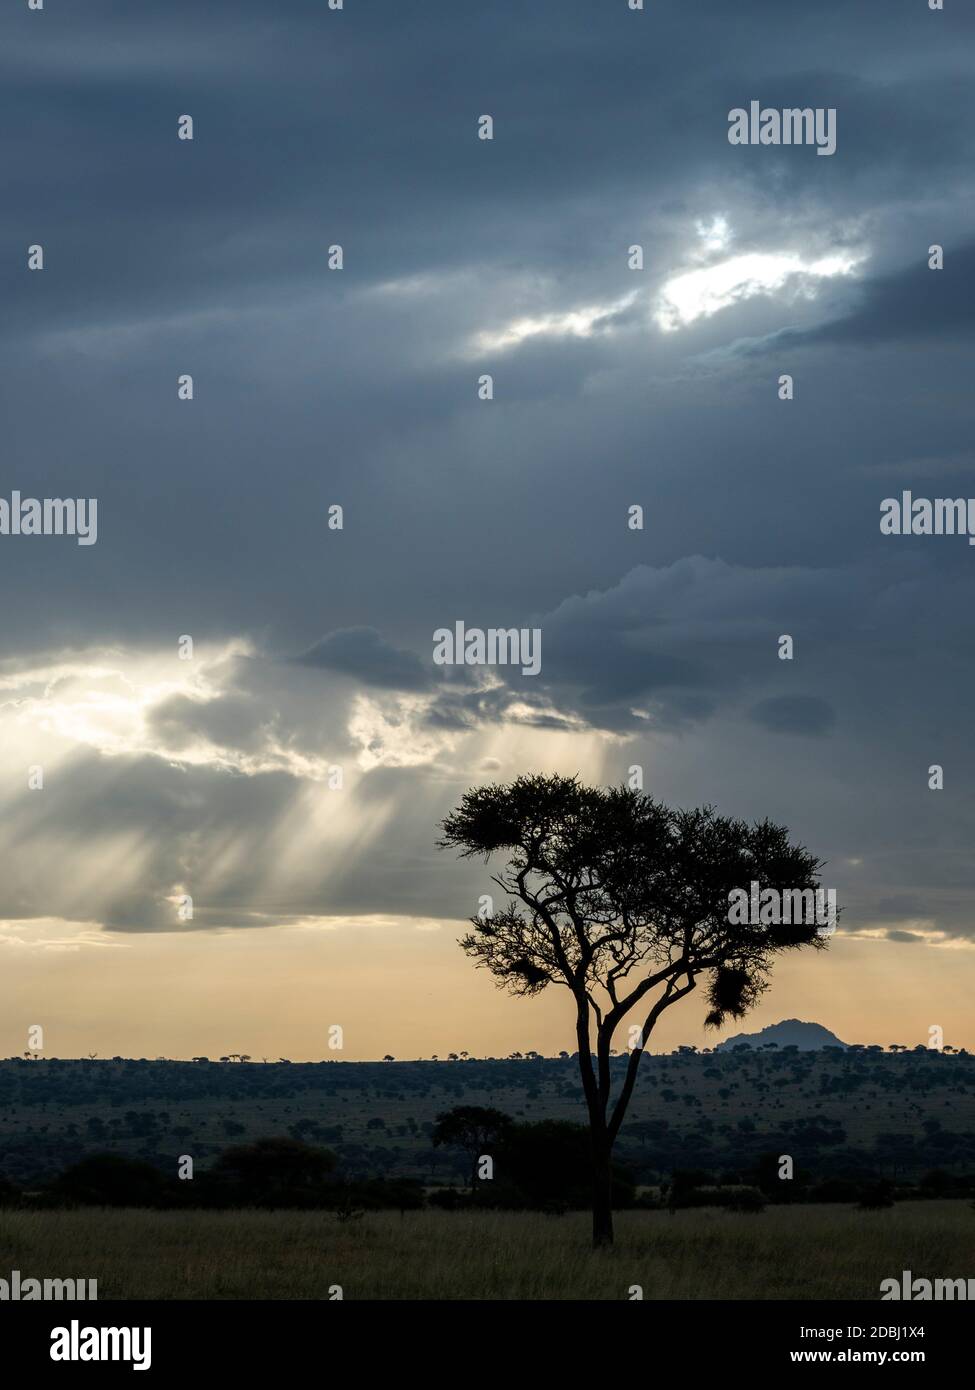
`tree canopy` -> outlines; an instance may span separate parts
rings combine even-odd
[[[610,1150],[624,1116],[644,1046],[661,1014],[703,983],[707,1007],[705,1023],[712,1028],[745,1015],[766,988],[773,961],[782,951],[827,944],[814,921],[778,926],[733,920],[729,897],[754,883],[781,893],[817,888],[821,862],[790,838],[786,829],[767,820],[751,824],[716,813],[713,807],[677,811],[634,789],[588,787],[575,777],[536,775],[468,790],[457,809],[442,822],[441,848],[454,848],[464,858],[507,856],[506,868],[491,875],[507,900],[496,912],[471,917],[472,929],[459,943],[471,959],[514,995],[535,996],[553,983],[568,987],[575,1000],[579,1062],[602,1181],[608,1183]],[[612,1098],[610,1058],[615,1032],[635,1009],[642,1022],[631,1035],[629,1063],[619,1095]],[[591,1048],[595,1028],[595,1066]]]

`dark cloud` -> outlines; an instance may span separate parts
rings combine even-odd
[[[429,687],[430,677],[415,654],[393,648],[374,628],[361,627],[338,630],[325,636],[297,659],[303,665],[332,671],[361,680],[366,685],[399,690],[419,690]]]
[[[814,697],[799,695],[783,695],[764,700],[750,709],[750,718],[773,733],[794,734],[820,736],[829,732],[835,721],[835,712],[826,701]]]
[[[949,933],[971,933],[974,756],[967,736],[973,657],[971,550],[961,539],[881,537],[879,501],[922,476],[934,496],[942,469],[957,494],[971,437],[972,240],[968,133],[975,13],[868,5],[650,4],[642,14],[585,0],[425,4],[238,0],[231,20],[194,0],[96,0],[39,14],[8,5],[0,16],[0,85],[5,195],[0,212],[0,403],[5,423],[5,485],[36,496],[98,496],[98,545],[0,538],[4,678],[44,661],[93,666],[95,651],[161,663],[138,689],[145,724],[120,743],[87,732],[103,706],[53,710],[59,678],[40,675],[3,705],[11,757],[45,719],[56,745],[43,797],[13,797],[0,866],[7,910],[150,929],[171,921],[167,892],[185,874],[200,887],[197,924],[246,925],[329,912],[469,912],[472,880],[434,856],[432,828],[468,782],[553,758],[615,781],[637,762],[674,802],[714,801],[739,814],[779,814],[831,858],[854,924],[935,917]],[[733,256],[795,254],[807,260],[855,250],[862,258],[850,276],[790,280],[663,334],[653,315],[673,277]],[[469,625],[542,628],[540,675],[432,668],[431,633],[461,618]],[[749,102],[838,107],[838,152],[730,147],[726,112]],[[180,635],[248,650],[197,685],[168,662]],[[708,252],[698,228],[726,220],[728,246]],[[346,800],[329,803],[326,768],[347,770]],[[46,270],[26,271],[26,246],[44,243]],[[945,793],[926,789],[932,761],[946,766]],[[496,140],[476,141],[476,118],[495,116]],[[795,374],[796,400],[777,400],[781,372]],[[197,122],[193,144],[175,139],[182,112]],[[176,377],[194,375],[194,401],[177,401]],[[945,245],[945,271],[926,269],[931,243]],[[829,768],[811,739],[782,734],[831,735]],[[795,662],[777,660],[781,633],[795,637]],[[480,373],[494,375],[494,401],[477,400]],[[342,273],[325,268],[333,242],[346,251]],[[645,270],[626,268],[631,244],[644,246]],[[346,529],[329,531],[328,507],[340,503]],[[84,852],[116,870],[84,874]],[[644,530],[627,529],[632,505],[644,507]]]
[[[880,897],[876,902],[876,910],[880,913],[893,917],[902,918],[912,917],[919,918],[924,916],[925,906],[917,896],[909,894],[898,894],[891,897]]]
[[[266,738],[268,715],[259,703],[251,697],[231,694],[208,700],[195,700],[181,694],[170,697],[151,711],[150,726],[166,746],[181,750],[194,735],[220,747],[249,751],[258,748]]]
[[[752,348],[781,352],[800,345],[818,343],[854,344],[867,346],[935,339],[939,345],[951,345],[969,339],[975,326],[975,242],[946,247],[945,269],[930,270],[927,244],[916,246],[916,263],[895,273],[868,280],[856,296],[854,306],[834,320],[807,330],[784,330]]]

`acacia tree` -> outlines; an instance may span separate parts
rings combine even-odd
[[[494,1108],[473,1106],[460,1106],[438,1115],[432,1135],[432,1142],[435,1147],[442,1145],[459,1148],[465,1153],[469,1164],[470,1186],[472,1196],[476,1188],[478,1163],[481,1156],[500,1142],[509,1131],[513,1122],[509,1116]]]
[[[782,950],[827,944],[814,923],[759,927],[729,921],[729,893],[758,881],[763,889],[815,889],[822,863],[790,841],[786,829],[766,821],[752,825],[716,814],[712,808],[678,811],[625,787],[610,789],[583,786],[577,778],[534,776],[468,790],[458,808],[442,822],[439,848],[454,848],[465,858],[507,853],[506,869],[492,876],[508,901],[488,918],[471,917],[473,929],[459,944],[477,966],[488,969],[501,987],[518,996],[535,996],[552,983],[564,985],[573,995],[578,1058],[591,1135],[593,1182],[593,1244],[612,1244],[611,1155],[635,1085],[642,1053],[661,1014],[703,984],[708,1007],[705,1025],[717,1028],[729,1018],[741,1018],[765,990],[774,956]],[[620,1082],[614,1083],[610,1058],[615,1034],[636,1009],[638,1022],[626,1034],[629,1056]]]

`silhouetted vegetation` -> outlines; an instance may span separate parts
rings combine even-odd
[[[475,1176],[474,1185],[425,1187],[415,1180],[391,1177],[359,1179],[343,1170],[335,1154],[282,1135],[226,1149],[207,1170],[182,1179],[151,1164],[112,1153],[91,1154],[42,1185],[22,1188],[0,1174],[0,1207],[28,1209],[84,1207],[233,1210],[327,1210],[343,1220],[354,1220],[367,1211],[412,1211],[427,1205],[444,1210],[533,1210],[555,1215],[590,1207],[592,1158],[587,1127],[564,1121],[515,1122],[502,1112],[492,1111],[482,1157],[490,1157],[490,1177]],[[867,1211],[892,1206],[895,1201],[975,1198],[975,1174],[956,1176],[934,1169],[916,1182],[894,1183],[868,1171],[858,1176],[820,1178],[802,1168],[783,1181],[779,1157],[768,1152],[746,1167],[720,1170],[677,1168],[653,1186],[638,1187],[631,1172],[616,1162],[612,1174],[614,1207],[677,1211],[697,1207],[722,1207],[734,1212],[760,1213],[766,1205],[848,1204]],[[470,1107],[458,1107],[460,1113],[444,1112],[434,1130],[442,1135],[471,1123]]]
[[[705,1025],[711,1028],[744,1016],[765,990],[775,957],[786,950],[827,945],[814,921],[769,926],[759,932],[729,913],[730,895],[753,881],[774,892],[816,889],[821,862],[790,840],[786,829],[766,821],[752,825],[717,814],[711,807],[678,812],[631,788],[586,787],[574,776],[520,776],[512,784],[475,787],[442,823],[441,848],[455,848],[463,858],[501,856],[508,862],[492,879],[507,899],[498,910],[471,918],[473,931],[460,941],[466,954],[512,994],[531,998],[552,984],[567,988],[575,1003],[577,1061],[590,1125],[593,1246],[613,1243],[612,1154],[633,1094],[643,1052],[661,1015],[701,986],[707,1006]],[[626,1025],[640,1037],[630,1040],[625,1067],[615,1088],[610,1059],[616,1038]]]
[[[470,1184],[472,1194],[476,1186],[479,1160],[496,1149],[513,1124],[511,1117],[494,1108],[474,1106],[459,1106],[439,1115],[431,1137],[434,1147],[442,1145],[462,1150],[470,1167]]]
[[[54,1203],[116,1207],[155,1207],[164,1205],[168,1186],[166,1177],[150,1164],[113,1153],[99,1153],[85,1158],[62,1173],[48,1188],[46,1194]]]
[[[517,1124],[501,1112],[489,1111],[489,1123],[477,1116],[479,1138],[468,1150],[476,1153],[470,1194],[464,1198],[452,1188],[442,1189],[431,1195],[431,1204],[453,1210],[472,1206],[540,1210],[555,1214],[589,1207],[593,1177],[591,1146],[587,1127],[562,1120]],[[468,1135],[472,1117],[470,1107],[460,1107],[439,1117],[433,1142],[444,1142],[440,1135],[457,1133]],[[632,1207],[636,1193],[631,1175],[617,1164],[613,1169],[613,1194],[616,1207]],[[492,1167],[489,1179],[478,1179],[477,1158],[489,1158]]]
[[[0,1173],[6,1178],[0,1205],[18,1199],[9,1186],[35,1194],[84,1158],[109,1153],[147,1164],[175,1180],[181,1155],[193,1155],[197,1184],[227,1148],[285,1136],[336,1155],[335,1181],[409,1181],[429,1190],[470,1183],[471,1163],[463,1149],[431,1142],[438,1116],[461,1105],[502,1112],[516,1122],[566,1121],[577,1125],[585,1114],[576,1058],[526,1055],[515,1058],[361,1063],[205,1063],[135,1060],[13,1060],[0,1062]],[[858,1048],[800,1052],[788,1049],[744,1047],[713,1052],[688,1049],[645,1057],[616,1154],[639,1188],[658,1188],[677,1169],[696,1169],[763,1190],[771,1201],[857,1201],[865,1184],[885,1178],[902,1190],[916,1187],[922,1196],[967,1194],[975,1167],[975,1058],[966,1053]],[[778,1157],[791,1154],[795,1170],[791,1183],[778,1180]],[[617,1085],[628,1063],[623,1055],[608,1060]],[[228,1137],[225,1121],[238,1127]]]

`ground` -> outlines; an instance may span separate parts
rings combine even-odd
[[[975,1277],[975,1213],[966,1201],[902,1202],[874,1213],[833,1205],[772,1207],[754,1216],[709,1209],[618,1214],[616,1248],[595,1254],[589,1247],[589,1217],[581,1212],[558,1217],[519,1213],[374,1213],[346,1222],[329,1213],[257,1212],[176,1213],[93,1209],[63,1212],[0,1211],[0,1273],[19,1268],[22,1277],[97,1278],[99,1299],[329,1299],[339,1285],[344,1299],[628,1300],[641,1288],[644,1299],[879,1299],[881,1281],[910,1269],[915,1277]]]

